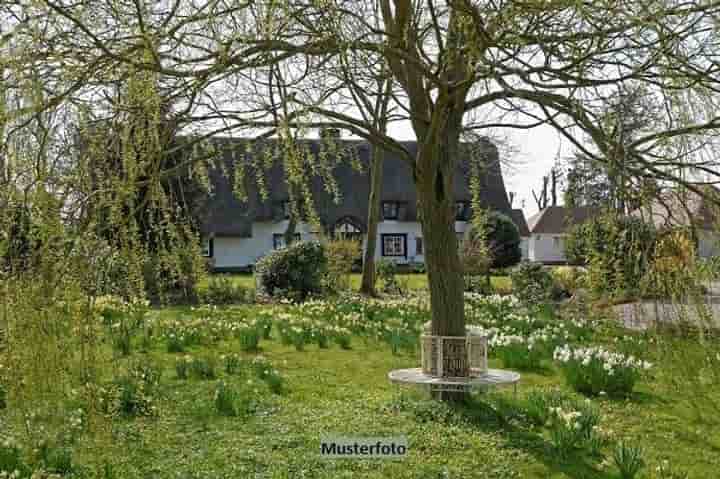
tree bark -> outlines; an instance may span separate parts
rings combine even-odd
[[[431,300],[432,334],[439,336],[464,336],[465,332],[463,275],[455,229],[455,205],[453,191],[453,180],[456,160],[458,155],[459,140],[455,134],[442,142],[426,141],[421,144],[416,161],[417,173],[415,177],[418,195],[418,204],[425,249],[425,257]],[[442,392],[436,395],[438,399],[455,402],[464,400],[466,394]]]
[[[375,263],[374,258],[377,245],[377,237],[378,225],[380,218],[380,202],[382,183],[382,175],[384,159],[384,150],[374,145],[372,149],[371,172],[371,176],[366,241],[366,247],[364,252],[363,263],[362,277],[360,293],[371,296],[376,296],[375,283]]]

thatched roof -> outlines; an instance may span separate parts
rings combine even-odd
[[[283,203],[289,199],[288,188],[277,140],[255,141],[250,147],[247,139],[216,139],[215,144],[223,159],[210,169],[209,176],[213,192],[206,205],[201,228],[206,235],[251,237],[253,222],[284,220]],[[344,217],[352,218],[363,231],[367,220],[370,183],[369,171],[371,148],[367,143],[355,140],[335,140],[342,151],[354,151],[355,162],[361,166],[362,172],[352,165],[350,159],[325,158],[325,164],[332,165],[332,175],[336,182],[342,198],[336,203],[326,189],[326,183],[320,175],[312,175],[311,188],[317,211],[324,226],[329,229]],[[401,203],[398,221],[417,221],[416,193],[410,165],[397,154],[388,152],[384,162],[381,201],[396,201]],[[478,157],[482,157],[485,167],[480,179],[483,205],[512,216],[498,159],[497,149],[487,141],[472,149]],[[471,201],[469,185],[470,171],[468,156],[458,164],[454,192],[456,201]],[[243,182],[248,201],[241,201],[234,192],[236,162],[244,162],[245,168]],[[259,169],[251,165],[259,158],[265,158],[269,162],[259,175],[266,186],[267,198],[262,198],[257,179]],[[302,146],[317,157],[321,149],[322,140],[302,140]],[[415,141],[402,144],[413,155],[418,151]]]
[[[601,211],[597,208],[591,207],[581,207],[569,208],[561,206],[552,206],[545,208],[528,219],[528,224],[529,229],[532,234],[564,234],[571,227],[575,225],[580,224],[598,215]]]
[[[658,194],[650,204],[634,211],[632,215],[651,223],[659,230],[670,229],[680,227],[692,227],[704,230],[717,230],[720,223],[720,193],[716,188],[708,186],[704,188],[704,196],[689,190],[670,189]]]

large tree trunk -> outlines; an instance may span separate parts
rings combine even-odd
[[[425,259],[430,291],[431,301],[432,334],[442,336],[465,336],[465,328],[462,266],[460,260],[455,229],[455,215],[456,211],[453,190],[453,179],[460,141],[456,137],[442,142],[424,141],[420,146],[416,162],[416,183],[418,195],[418,204],[425,248]],[[465,395],[461,393],[440,393],[437,398],[450,401],[459,401],[464,399]]]
[[[362,279],[360,291],[364,295],[376,296],[375,285],[375,253],[377,245],[377,237],[378,225],[380,218],[380,202],[382,183],[382,175],[384,159],[384,151],[375,145],[372,149],[371,172],[371,176],[366,241],[366,247],[364,253],[363,262]]]

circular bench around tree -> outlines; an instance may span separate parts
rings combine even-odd
[[[520,378],[517,372],[494,369],[488,369],[487,354],[488,337],[482,330],[471,326],[467,328],[467,336],[439,336],[430,334],[430,323],[426,323],[421,339],[421,368],[402,369],[391,371],[388,376],[391,382],[398,384],[411,384],[428,386],[431,392],[464,392],[476,389],[485,389],[496,386],[509,385],[516,386]]]

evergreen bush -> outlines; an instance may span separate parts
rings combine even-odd
[[[259,288],[258,293],[274,297],[278,296],[300,301],[304,300],[311,295],[322,293],[323,280],[327,271],[327,260],[323,245],[317,242],[300,242],[272,252],[261,259],[256,264],[255,270]]]

